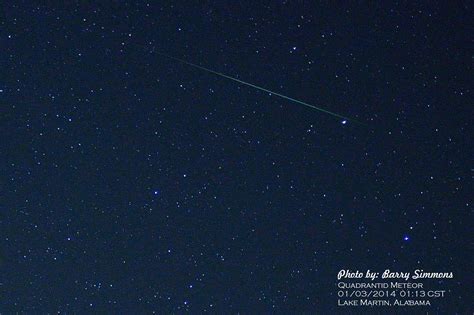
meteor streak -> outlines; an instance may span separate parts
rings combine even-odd
[[[345,124],[347,120],[355,122],[359,124],[363,124],[355,120],[341,115],[327,110],[313,105],[281,94],[247,82],[238,79],[216,71],[209,69],[187,61],[182,59],[171,56],[163,53],[157,52],[157,54],[161,55],[174,60],[193,67],[207,72],[239,83],[271,94],[271,95],[275,95],[287,100],[303,105],[312,109],[320,111],[338,118],[343,119],[343,124]]]

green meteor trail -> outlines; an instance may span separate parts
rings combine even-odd
[[[216,75],[239,83],[280,97],[287,100],[291,101],[322,112],[344,120],[343,123],[346,121],[352,121],[361,124],[363,124],[355,120],[341,115],[327,110],[307,103],[284,95],[264,88],[244,81],[238,79],[216,71],[209,69],[187,61],[182,59],[171,56],[163,53],[157,52],[158,54],[177,61],[193,67]]]

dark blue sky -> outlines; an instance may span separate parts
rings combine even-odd
[[[231,1],[194,3],[113,2],[100,4],[36,5],[29,1],[7,1],[1,5],[0,28],[0,211],[0,312],[15,313],[143,314],[147,313],[292,314],[344,314],[363,310],[337,308],[336,273],[342,269],[453,271],[455,279],[443,281],[425,280],[429,288],[449,291],[445,298],[432,301],[432,308],[392,310],[411,313],[465,314],[473,312],[470,251],[472,242],[472,65],[472,13],[468,2],[437,3],[319,4],[313,1],[252,3]],[[162,56],[162,52],[351,118],[366,124],[344,123],[339,119]]]

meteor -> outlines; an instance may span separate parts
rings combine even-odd
[[[310,108],[333,116],[342,119],[342,123],[345,125],[347,121],[352,121],[356,123],[363,124],[355,120],[319,107],[313,105],[284,95],[267,89],[254,84],[249,83],[230,76],[198,65],[179,58],[174,57],[160,52],[155,52],[160,55],[171,59],[190,66],[204,71],[236,82],[245,85],[277,96],[287,100]]]

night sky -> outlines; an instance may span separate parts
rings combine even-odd
[[[472,153],[472,14],[468,2],[422,3],[318,4],[314,1],[237,2],[179,1],[175,3],[120,2],[38,6],[31,1],[5,1],[0,8],[0,312],[38,314],[61,312],[85,314],[213,313],[220,314],[350,314],[361,310],[337,308],[336,274],[340,269],[454,272],[454,279],[430,282],[435,288],[448,290],[446,298],[435,301],[431,307],[398,310],[407,313],[472,314]],[[161,55],[168,54],[348,117],[347,121],[192,67]]]

